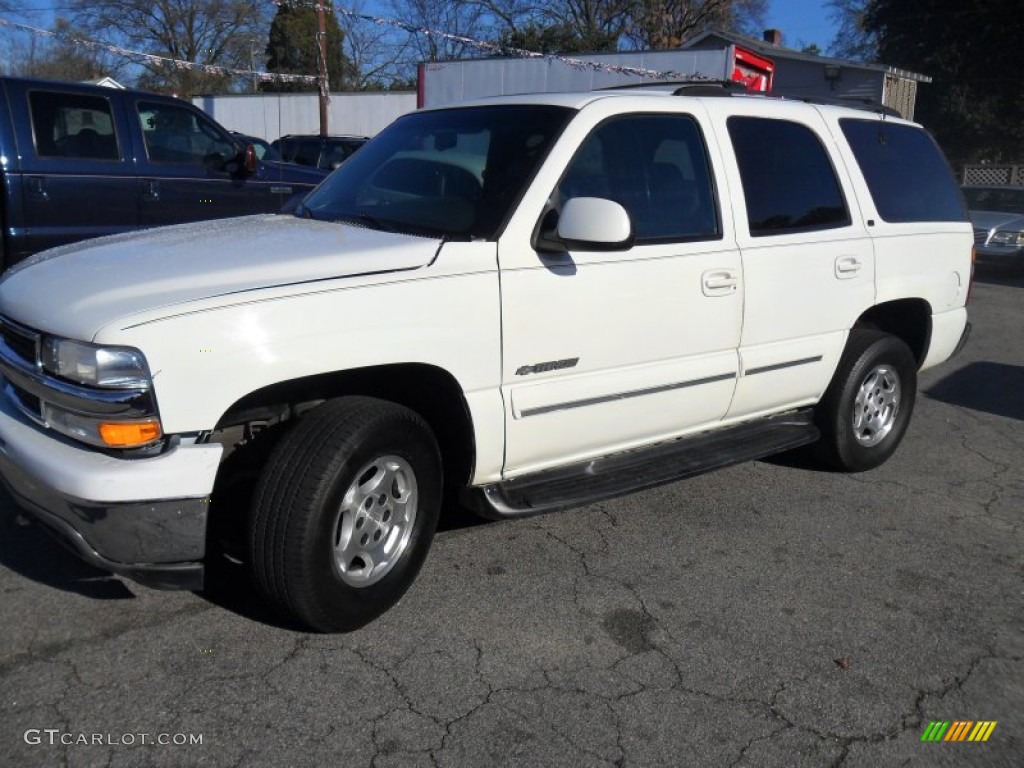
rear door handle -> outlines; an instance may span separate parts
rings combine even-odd
[[[725,269],[705,271],[702,275],[702,290],[705,295],[711,297],[732,295],[737,291],[739,280],[738,276],[734,271]]]
[[[855,277],[859,273],[863,266],[862,262],[855,257],[851,256],[839,256],[835,262],[835,276],[839,279],[849,279]]]

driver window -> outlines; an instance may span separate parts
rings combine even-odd
[[[220,135],[216,129],[191,110],[171,105],[140,103],[139,116],[148,155],[150,161],[205,166],[213,170],[221,170],[226,162],[235,155],[235,145]]]
[[[720,235],[709,166],[702,136],[694,120],[686,115],[638,115],[609,120],[596,128],[577,151],[558,186],[553,199],[557,207],[573,197],[595,197],[613,200],[625,208],[631,218],[637,243],[717,239]]]

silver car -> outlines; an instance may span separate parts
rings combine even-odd
[[[963,186],[975,237],[977,263],[1011,267],[1024,272],[1024,186]]]

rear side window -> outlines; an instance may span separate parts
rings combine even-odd
[[[36,152],[40,157],[58,157],[105,160],[120,160],[120,154],[109,101],[103,97],[57,92],[33,91],[29,95]]]
[[[789,121],[749,117],[733,117],[728,120],[728,129],[738,163],[745,198],[750,234],[755,237],[835,228],[849,225],[851,221],[840,184],[826,150],[815,133],[805,125]]]
[[[920,128],[877,120],[852,119],[840,119],[840,126],[862,171],[879,215],[887,222],[952,221],[965,221],[967,217],[959,190],[946,160],[930,135]]]
[[[282,139],[279,148],[282,158],[287,162],[317,167],[320,155],[321,143],[319,138],[304,138],[302,139]]]

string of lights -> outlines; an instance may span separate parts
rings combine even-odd
[[[133,61],[161,66],[169,66],[179,70],[186,69],[201,71],[211,74],[254,77],[262,81],[295,82],[317,82],[317,76],[261,72],[199,63],[131,50],[113,44],[90,40],[36,27],[29,25],[0,18],[0,26],[17,29],[39,37],[44,37],[75,45],[106,51]]]

